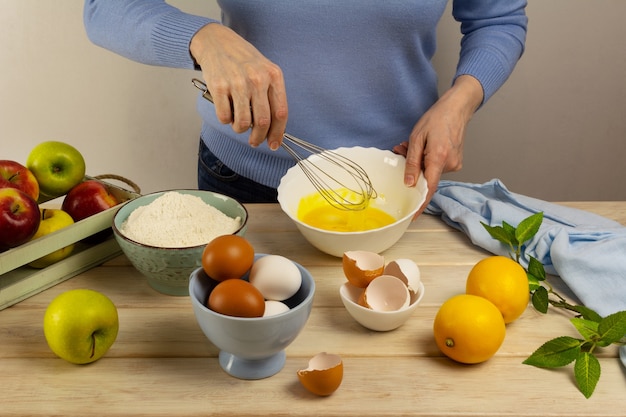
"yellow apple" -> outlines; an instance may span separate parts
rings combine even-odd
[[[85,364],[93,362],[101,358],[115,342],[119,328],[119,320],[116,306],[107,296],[97,291],[86,289],[76,289],[67,291],[57,296],[48,306],[44,315],[43,328],[45,337],[49,347],[58,357],[75,364]]]
[[[61,209],[40,208],[40,221],[38,229],[32,239],[36,239],[73,224],[74,222],[71,216]],[[36,268],[44,268],[65,258],[71,254],[74,247],[74,243],[57,250],[29,263],[29,266]]]

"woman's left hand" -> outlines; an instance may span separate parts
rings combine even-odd
[[[426,200],[416,215],[421,214],[428,204],[436,191],[442,173],[457,171],[462,168],[464,138],[466,127],[474,113],[481,104],[484,97],[482,87],[478,80],[468,75],[461,75],[455,81],[453,86],[441,96],[439,100],[423,115],[414,127],[408,140],[395,146],[393,151],[406,157],[406,165],[404,178],[405,186],[414,187],[422,170],[428,186],[428,192]]]

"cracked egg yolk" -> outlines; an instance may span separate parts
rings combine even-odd
[[[368,205],[364,209],[356,211],[352,210],[341,210],[332,206],[318,193],[314,193],[301,199],[298,207],[297,218],[304,223],[310,226],[335,232],[357,232],[375,229],[383,227],[393,223],[397,220],[394,217],[382,210]]]

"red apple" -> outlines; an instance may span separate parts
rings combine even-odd
[[[17,162],[10,160],[0,160],[0,188],[12,187],[20,190],[31,196],[36,202],[39,197],[39,185],[33,173],[25,166]]]
[[[62,205],[62,210],[69,214],[73,219],[76,222],[115,206],[120,203],[117,199],[102,182],[95,180],[86,180],[73,187],[64,198]],[[110,229],[95,234],[92,238],[84,239],[89,243],[97,243],[107,237],[110,233]]]
[[[62,205],[62,209],[69,214],[75,222],[79,221],[85,218],[115,206],[119,203],[118,199],[110,192],[106,185],[99,181],[95,180],[86,180],[73,187],[67,194],[64,199]]]
[[[24,192],[15,188],[9,187],[5,188],[0,188],[0,252],[20,245],[30,240],[37,230],[40,222],[40,215],[38,206],[35,200],[30,196]]]

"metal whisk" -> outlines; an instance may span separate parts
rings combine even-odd
[[[298,138],[288,133],[284,133],[282,146],[293,158],[319,194],[333,207],[343,210],[362,210],[368,206],[370,199],[376,198],[377,194],[367,173],[361,166],[349,158],[334,151],[325,149]],[[192,81],[194,86],[203,92],[202,97],[213,103],[213,99],[205,83],[195,77]],[[339,167],[339,172],[332,170]]]

